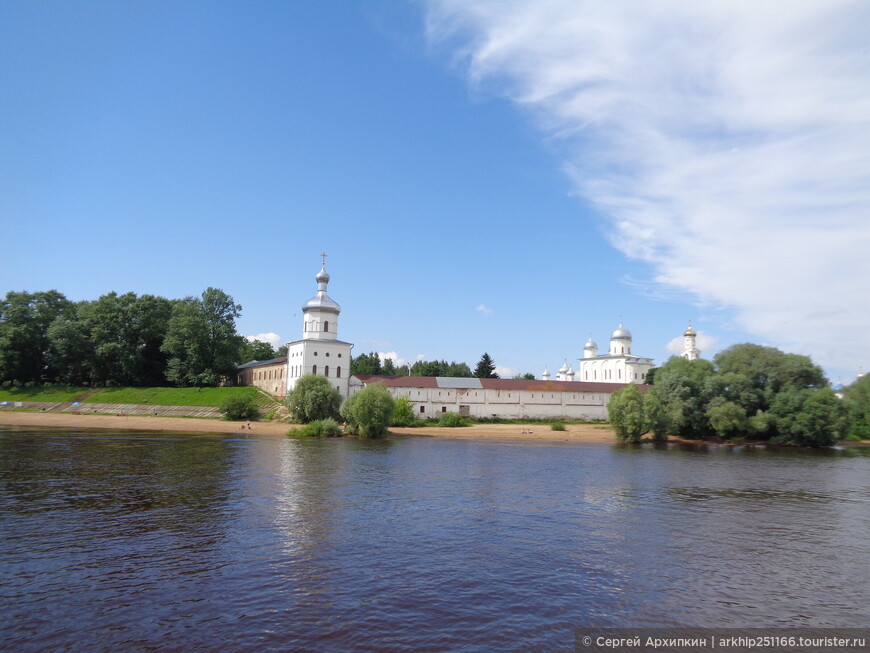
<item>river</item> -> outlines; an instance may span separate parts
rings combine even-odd
[[[413,437],[382,440],[299,440],[251,436],[0,427],[0,647],[5,650],[409,651],[572,650],[574,627],[657,626],[738,627],[867,627],[870,619],[870,450],[861,448],[819,452],[783,449],[472,441]]]

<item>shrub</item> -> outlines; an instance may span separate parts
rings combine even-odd
[[[338,417],[341,401],[341,394],[324,376],[307,375],[299,379],[292,391],[286,396],[285,403],[292,414],[294,419],[302,423],[308,423],[312,421]]]
[[[648,430],[648,421],[645,415],[643,397],[635,384],[632,383],[613,393],[607,407],[611,425],[615,432],[617,439],[621,441],[638,443]]]
[[[470,425],[470,421],[461,417],[458,413],[449,412],[442,415],[438,422],[438,426],[443,427],[464,427]]]
[[[560,421],[556,421],[551,424],[551,430],[556,431],[565,431],[566,429],[565,425],[564,423]]]
[[[219,407],[219,411],[229,420],[246,420],[257,419],[259,412],[255,397],[251,395],[232,395],[223,401]]]
[[[314,437],[335,437],[343,435],[341,426],[332,418],[325,418],[327,419],[313,421],[298,429],[291,431],[291,435],[296,435]]]
[[[407,396],[401,396],[395,402],[395,407],[391,425],[396,426],[405,427],[414,426],[418,421],[417,417],[414,412],[413,404]]]
[[[377,438],[385,434],[393,418],[395,410],[395,401],[383,383],[376,383],[367,386],[362,390],[347,399],[341,409],[341,415],[349,424],[353,432],[358,432],[361,437],[368,438]]]

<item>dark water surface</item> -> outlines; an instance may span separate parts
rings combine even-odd
[[[410,438],[378,442],[271,439],[233,435],[163,434],[0,427],[0,646],[6,650],[371,650],[572,650],[574,626],[736,626],[866,627],[870,622],[870,459],[867,449],[824,452],[488,442]]]

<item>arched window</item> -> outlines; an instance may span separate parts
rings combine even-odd
[[[328,332],[329,330],[329,323],[330,322],[326,321],[324,323],[324,332]]]
[[[312,374],[315,375],[317,374],[317,367],[318,366],[314,365],[312,367]]]
[[[341,378],[341,368],[342,367],[338,366],[336,372],[336,378]]]
[[[329,375],[329,367],[327,364],[324,369],[324,376],[328,377]]]

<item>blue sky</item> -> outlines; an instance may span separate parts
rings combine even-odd
[[[75,301],[114,291],[182,297],[218,286],[244,307],[237,327],[245,335],[276,334],[283,343],[301,336],[301,306],[313,293],[322,250],[327,252],[331,296],[343,306],[340,336],[361,351],[475,363],[486,350],[508,374],[574,364],[590,334],[603,349],[620,319],[634,334],[634,352],[664,362],[690,319],[700,333],[705,358],[736,342],[752,341],[810,355],[837,381],[850,381],[870,359],[870,311],[866,297],[870,238],[870,57],[861,26],[868,24],[868,8],[857,2],[794,2],[785,15],[771,3],[711,3],[702,10],[679,3],[490,2],[16,2],[0,1],[0,269],[1,291],[56,289]]]

